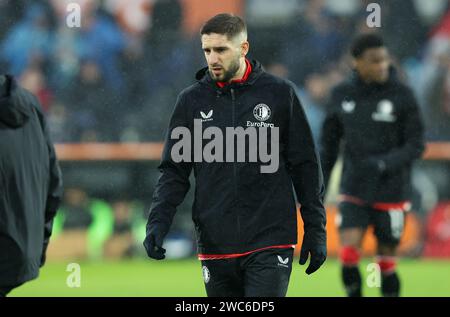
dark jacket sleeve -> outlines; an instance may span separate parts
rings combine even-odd
[[[290,111],[290,117],[287,148],[287,164],[297,198],[301,206],[300,209],[304,225],[305,234],[309,235],[310,239],[316,243],[321,244],[326,244],[326,213],[323,205],[324,191],[323,177],[318,153],[317,153],[313,139],[311,130],[302,106],[293,88],[290,91],[291,98]]]
[[[321,139],[320,137],[319,148],[321,162],[324,178],[325,187],[327,187],[329,182],[330,176],[339,154],[340,144],[343,134],[343,129],[336,110],[336,105],[338,102],[337,94],[334,90],[327,108],[326,116],[322,126]]]
[[[44,240],[44,254],[47,248],[52,231],[53,219],[54,218],[62,200],[63,192],[63,184],[61,171],[54,147],[50,137],[46,120],[39,104],[38,100],[34,96],[34,105],[37,111],[43,133],[45,138],[49,156],[49,185],[46,202],[45,211]]]
[[[378,160],[382,160],[385,165],[385,169],[387,172],[395,170],[410,163],[414,160],[420,158],[425,148],[424,133],[424,127],[422,118],[420,112],[419,107],[413,94],[408,88],[405,93],[405,110],[400,114],[401,116],[400,120],[402,124],[400,126],[402,130],[404,142],[402,146],[391,151],[386,154],[377,157]]]
[[[170,120],[169,127],[165,140],[161,163],[158,168],[161,174],[153,194],[152,203],[147,225],[147,231],[157,229],[164,237],[169,230],[178,206],[184,199],[190,187],[189,176],[192,169],[192,162],[175,162],[172,158],[171,153],[173,145],[180,140],[171,138],[172,131],[178,127],[183,127],[189,129],[189,124],[186,118],[186,111],[184,105],[184,98],[182,93],[178,98],[174,111]]]

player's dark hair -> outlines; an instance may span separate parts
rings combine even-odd
[[[242,32],[247,30],[246,24],[242,18],[228,13],[223,13],[215,16],[208,20],[203,26],[200,31],[200,35],[215,33],[217,34],[226,35],[228,39],[231,39]]]
[[[382,47],[384,46],[384,42],[381,36],[377,34],[373,33],[369,33],[367,34],[363,34],[359,35],[354,39],[352,44],[351,47],[351,53],[354,58],[358,58],[359,57],[367,50],[373,48],[377,48]]]

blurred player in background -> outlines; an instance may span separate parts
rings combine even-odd
[[[197,72],[197,83],[184,90],[180,95],[171,119],[160,168],[162,173],[155,190],[147,227],[147,237],[143,243],[150,258],[164,259],[163,239],[168,232],[177,207],[183,200],[190,187],[189,178],[192,168],[196,178],[195,199],[193,209],[193,218],[197,234],[199,258],[202,262],[205,287],[208,296],[286,296],[293,260],[293,247],[297,242],[297,218],[293,187],[300,203],[305,232],[302,245],[300,264],[305,264],[310,254],[311,258],[306,273],[311,274],[322,265],[326,258],[326,218],[323,202],[324,189],[320,161],[316,152],[310,128],[292,83],[266,73],[257,61],[250,61],[246,58],[249,48],[245,23],[241,18],[228,14],[220,14],[207,21],[201,31],[202,46],[208,66]],[[229,127],[245,127],[264,124],[279,128],[279,163],[277,170],[267,174],[260,171],[262,161],[252,162],[175,162],[171,155],[176,140],[169,137],[176,127],[186,127],[192,130],[195,119],[202,119],[204,127],[214,127],[224,132]],[[245,157],[249,158],[249,148],[233,150],[245,152]],[[260,136],[259,143],[267,141]]]
[[[362,283],[358,267],[362,240],[368,226],[373,225],[378,244],[377,259],[381,272],[381,291],[383,296],[400,296],[400,282],[396,267],[396,250],[403,232],[405,211],[409,209],[411,167],[414,160],[420,158],[424,148],[423,126],[419,108],[411,90],[397,79],[395,70],[391,65],[389,55],[381,37],[375,34],[363,34],[355,39],[351,49],[354,71],[350,78],[333,89],[322,131],[320,151],[326,186],[342,145],[343,159],[344,163],[340,188],[339,219],[339,229],[341,246],[340,259],[342,263],[342,279],[348,296],[357,297],[362,295],[361,287]]]
[[[14,288],[38,276],[40,267],[44,265],[46,252],[52,228],[52,222],[60,202],[62,194],[62,180],[60,170],[53,146],[49,138],[46,122],[38,101],[32,94],[20,87],[13,78],[8,75],[0,75],[0,297],[4,297]]]

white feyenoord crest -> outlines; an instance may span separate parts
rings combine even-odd
[[[261,121],[265,121],[269,119],[271,115],[271,111],[268,105],[261,103],[257,105],[256,105],[253,111],[254,116],[257,120]]]
[[[280,256],[279,255],[277,256],[278,260],[278,266],[287,267],[288,267],[289,257],[287,257],[284,259]]]
[[[205,266],[203,266],[202,269],[203,278],[206,285],[210,280],[211,275],[209,269]]]
[[[377,107],[377,111],[372,114],[372,118],[374,121],[395,122],[397,117],[393,114],[394,110],[394,105],[392,101],[386,99],[382,99],[378,104]]]
[[[355,101],[348,101],[344,100],[342,103],[342,109],[347,113],[353,113],[356,104]]]
[[[201,116],[202,118],[202,122],[208,121],[212,121],[213,120],[212,115],[213,117],[213,110],[211,110],[206,114],[202,111],[200,111]]]

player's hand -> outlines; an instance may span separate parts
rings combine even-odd
[[[327,256],[327,251],[326,244],[320,243],[315,242],[310,239],[308,234],[305,234],[304,237],[300,254],[299,264],[304,265],[307,261],[310,254],[311,256],[309,265],[306,270],[306,274],[310,275],[319,269],[325,261]]]
[[[147,230],[147,235],[143,243],[144,246],[149,257],[158,260],[162,260],[165,258],[165,254],[166,250],[162,248],[163,240],[163,235],[156,229],[149,229],[151,230]]]

